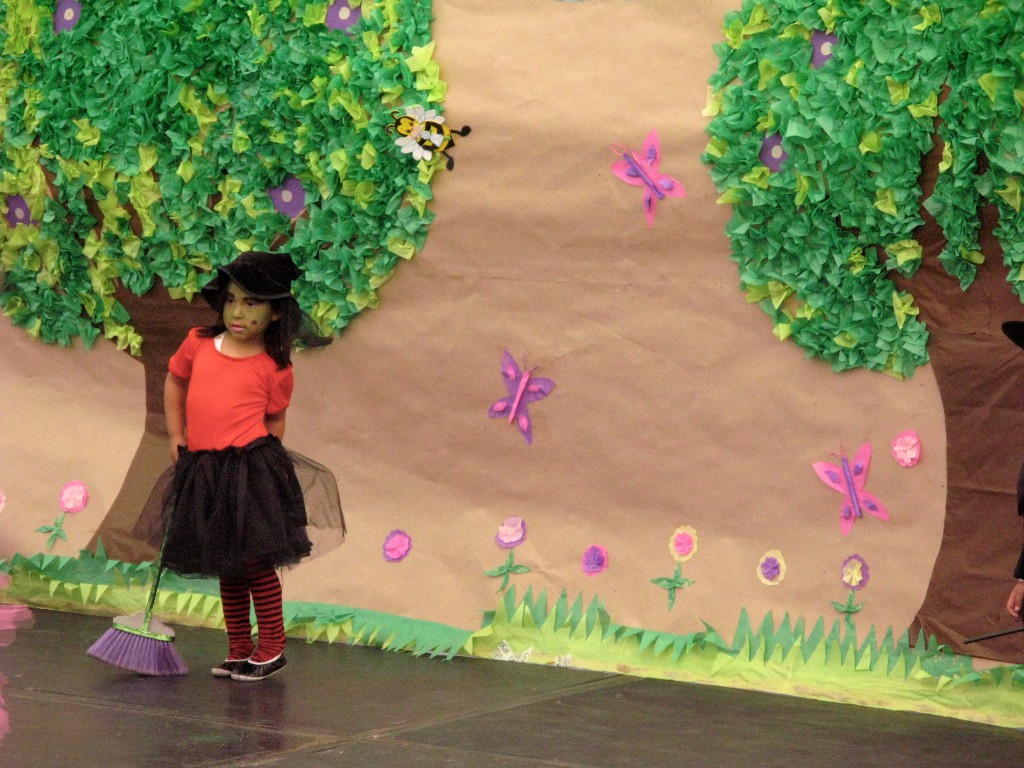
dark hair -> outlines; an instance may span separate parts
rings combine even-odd
[[[331,339],[320,337],[305,328],[304,314],[294,298],[289,296],[266,300],[270,305],[272,313],[279,315],[278,319],[271,322],[264,335],[264,344],[266,352],[277,364],[279,369],[285,369],[291,362],[291,349],[298,339],[303,346],[322,346],[330,343]],[[223,312],[229,281],[223,280],[219,291],[210,303],[218,313],[218,320],[214,323],[199,328],[198,335],[205,338],[215,337],[226,331],[226,326],[223,321]]]

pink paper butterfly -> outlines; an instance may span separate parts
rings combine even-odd
[[[861,517],[864,509],[879,519],[888,520],[889,514],[879,500],[872,494],[864,489],[872,451],[870,443],[866,443],[860,446],[851,465],[842,448],[837,455],[840,459],[840,466],[830,462],[817,462],[812,465],[819,478],[830,487],[844,495],[840,518],[841,530],[844,535],[849,534],[856,519]]]
[[[509,394],[493,404],[489,410],[490,418],[506,417],[509,424],[515,422],[527,443],[532,445],[532,423],[527,407],[529,403],[535,402],[547,396],[556,384],[552,379],[531,376],[534,369],[522,371],[507,350],[503,352],[501,370]]]
[[[657,201],[666,197],[683,197],[686,193],[682,184],[671,176],[661,173],[660,168],[661,150],[657,130],[652,130],[646,138],[639,154],[618,145],[612,145],[611,150],[622,159],[612,164],[611,168],[615,175],[630,185],[643,187],[643,205],[648,226],[653,225]]]

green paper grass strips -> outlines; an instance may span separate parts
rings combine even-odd
[[[395,651],[448,658],[458,655],[492,658],[499,649],[505,658],[708,684],[747,688],[954,717],[1014,727],[1024,726],[1019,703],[1024,680],[1024,666],[1011,665],[975,670],[971,657],[958,655],[920,633],[913,643],[906,632],[898,637],[889,629],[880,640],[872,627],[861,640],[850,613],[829,623],[821,616],[809,630],[803,620],[793,622],[787,614],[779,623],[768,613],[756,627],[742,610],[731,643],[706,623],[699,631],[684,634],[630,627],[615,623],[597,596],[585,600],[581,593],[572,599],[564,592],[551,604],[546,593],[528,589],[519,600],[513,587],[504,593],[495,611],[485,612],[482,627],[474,632],[442,624],[344,606],[293,602],[283,604],[287,634],[312,641],[361,643]],[[18,556],[0,566],[12,579],[2,594],[4,600],[45,608],[106,615],[140,610],[148,598],[151,564],[127,565],[83,551],[77,559],[50,555]],[[165,573],[154,601],[153,612],[174,623],[211,627],[223,627],[216,580],[186,580]]]
[[[140,296],[159,278],[176,298],[192,298],[215,268],[247,248],[287,247],[305,273],[295,288],[298,300],[324,332],[339,332],[361,309],[378,306],[377,290],[398,264],[422,248],[432,216],[430,180],[439,160],[418,163],[402,153],[386,130],[391,112],[413,103],[438,110],[446,90],[433,57],[430,0],[351,0],[362,16],[351,29],[329,29],[325,23],[328,4],[295,0],[140,0],[95,0],[68,16],[68,0],[58,2],[65,29],[55,34],[52,0],[4,0],[0,6],[0,208],[8,222],[0,225],[0,307],[13,321],[41,340],[66,344],[78,336],[88,345],[101,333],[136,354],[142,342],[113,292],[119,282]],[[287,190],[286,200],[271,200],[270,189]]]

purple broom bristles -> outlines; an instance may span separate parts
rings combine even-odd
[[[145,675],[159,676],[188,674],[188,669],[172,644],[174,635],[173,629],[151,617],[147,610],[129,617],[118,617],[111,628],[88,649],[87,654],[108,664]]]
[[[170,641],[157,640],[117,629],[112,627],[87,650],[89,655],[103,662],[144,675],[160,676],[169,675],[184,675],[188,673],[188,669]]]
[[[152,616],[162,573],[163,544],[159,561],[153,569],[154,575],[145,610],[130,616],[121,616],[114,619],[113,626],[88,649],[88,655],[109,664],[145,675],[159,676],[188,674],[188,668],[172,645],[175,634],[173,629]]]

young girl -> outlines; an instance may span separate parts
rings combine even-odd
[[[293,385],[290,351],[304,317],[291,293],[291,283],[299,274],[288,253],[245,252],[229,265],[218,268],[216,279],[203,289],[203,297],[220,313],[220,323],[193,329],[169,362],[164,404],[174,472],[162,505],[170,520],[163,547],[162,566],[183,576],[218,576],[229,646],[226,660],[212,669],[213,676],[256,682],[276,673],[286,665],[281,583],[275,569],[292,565],[311,553],[312,545],[306,526],[313,525],[344,535],[344,522],[333,476],[325,468],[284,449],[282,441]],[[314,519],[308,518],[305,496],[315,487],[319,492]],[[255,608],[258,642],[253,643],[249,600]],[[300,473],[314,482],[300,482]]]

